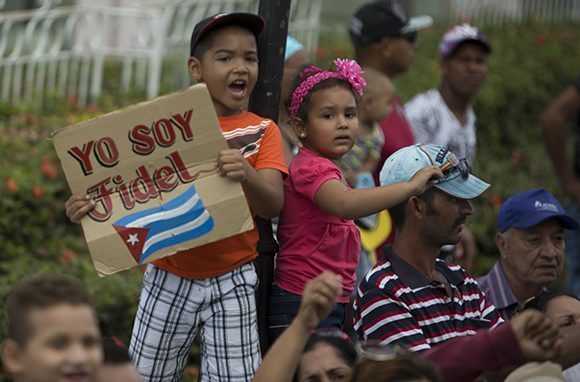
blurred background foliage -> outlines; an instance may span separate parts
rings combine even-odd
[[[94,296],[104,335],[114,335],[128,342],[139,292],[141,272],[137,269],[102,278],[94,271],[80,227],[69,222],[64,213],[64,203],[70,194],[49,137],[53,131],[142,100],[136,95],[118,93],[119,67],[108,65],[104,78],[106,91],[96,106],[80,108],[73,96],[63,100],[48,97],[42,104],[0,105],[0,298],[3,302],[12,285],[24,276],[46,272],[58,272],[72,275],[83,281]],[[516,192],[533,187],[546,187],[563,199],[563,194],[545,150],[538,121],[539,112],[580,72],[580,26],[571,24],[543,25],[530,22],[526,25],[485,28],[493,49],[487,83],[473,104],[478,118],[478,151],[473,171],[492,184],[492,189],[475,202],[476,211],[469,225],[476,236],[480,252],[479,266],[474,273],[479,274],[489,269],[497,257],[494,242],[496,212],[503,200]],[[437,44],[446,28],[438,26],[421,32],[414,64],[409,72],[394,81],[404,102],[415,94],[436,86],[440,83]],[[328,68],[335,57],[353,57],[350,41],[345,33],[326,32],[322,34],[319,46],[313,58],[317,65]],[[165,93],[176,89],[170,84],[161,84]],[[1,327],[0,338],[5,333]]]

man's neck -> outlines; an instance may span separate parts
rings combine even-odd
[[[515,277],[500,263],[503,271],[505,275],[511,289],[517,299],[519,303],[523,303],[530,298],[539,294],[543,288],[535,284],[528,283],[520,281]]]
[[[451,90],[451,89],[444,81],[439,91],[443,100],[452,113],[456,116],[459,121],[464,125],[467,121],[467,114],[471,99],[471,97],[467,97],[459,94]]]
[[[435,269],[435,261],[440,252],[440,248],[426,243],[418,238],[418,234],[416,232],[410,233],[397,231],[393,245],[393,252],[399,256],[427,277],[433,277]]]
[[[385,75],[390,79],[393,80],[399,73],[393,70],[380,59],[374,56],[370,56],[366,55],[361,57],[357,60],[359,64],[363,69],[366,67],[374,69],[379,71]]]

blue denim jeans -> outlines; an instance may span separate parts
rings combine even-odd
[[[272,285],[270,294],[270,298],[268,318],[268,327],[270,344],[272,344],[290,324],[296,316],[298,312],[302,296],[287,292],[276,285]],[[346,311],[346,303],[338,303],[327,317],[319,323],[318,328],[325,328],[332,327],[342,329],[344,323]]]

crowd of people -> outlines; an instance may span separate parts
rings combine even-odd
[[[219,175],[241,184],[253,214],[264,219],[278,218],[275,230],[280,244],[267,314],[270,348],[262,355],[258,330],[255,293],[259,278],[252,263],[257,258],[257,229],[196,248],[187,249],[148,264],[128,349],[109,338],[103,341],[89,295],[77,281],[61,276],[47,275],[28,277],[13,288],[7,303],[8,337],[1,348],[4,367],[17,381],[181,381],[195,337],[200,337],[200,381],[480,381],[577,380],[580,372],[580,322],[578,238],[578,205],[580,201],[580,153],[572,166],[563,149],[565,125],[580,108],[580,78],[553,101],[541,115],[548,151],[566,190],[573,199],[568,212],[548,189],[521,190],[503,203],[498,213],[496,243],[500,257],[490,272],[477,280],[469,274],[478,250],[467,223],[474,210],[472,202],[491,186],[472,173],[471,162],[476,159],[476,116],[471,103],[485,81],[492,47],[480,29],[464,23],[443,34],[440,45],[441,87],[419,94],[403,105],[391,80],[410,69],[419,31],[433,24],[429,15],[410,18],[394,0],[378,0],[361,6],[348,23],[356,60],[337,58],[332,69],[312,67],[303,46],[292,37],[287,40],[279,124],[248,111],[246,106],[258,79],[258,38],[266,21],[251,13],[223,13],[201,20],[193,30],[187,67],[193,79],[206,84],[223,133],[243,138],[247,146],[220,151],[216,162]],[[361,245],[360,228],[387,209],[394,231],[380,248],[375,263]],[[77,224],[95,205],[94,199],[78,194],[65,201],[67,216]],[[563,275],[567,245],[568,294],[550,288]]]

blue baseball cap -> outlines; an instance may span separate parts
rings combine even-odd
[[[518,193],[505,201],[500,208],[498,215],[497,222],[499,232],[505,232],[508,228],[526,229],[530,228],[547,220],[553,218],[557,218],[561,221],[563,228],[571,230],[578,230],[580,227],[577,221],[568,215],[556,198],[548,191],[538,188]]]
[[[431,165],[435,165],[443,170],[445,177],[434,181],[434,186],[443,191],[458,198],[465,199],[472,199],[477,197],[489,188],[490,184],[483,181],[470,173],[470,169],[469,162],[465,159],[459,160],[451,151],[444,147],[432,144],[417,144],[412,146],[404,147],[393,154],[386,160],[380,173],[380,185],[387,185],[407,181],[412,178],[415,173],[421,169]]]

